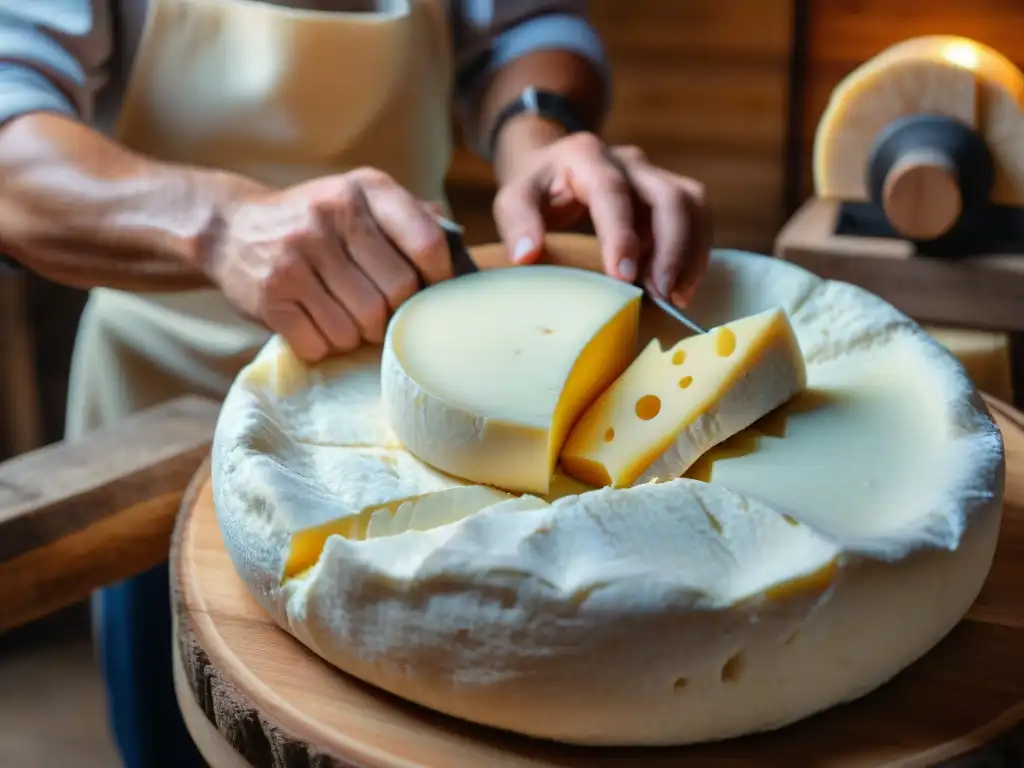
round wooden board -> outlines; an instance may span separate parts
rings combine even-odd
[[[1019,768],[1024,762],[1024,543],[1024,415],[997,401],[988,401],[1007,445],[1006,502],[998,551],[984,589],[967,617],[929,654],[884,687],[858,701],[769,734],[696,747],[645,749],[585,749],[536,741],[460,722],[406,703],[363,684],[330,667],[282,630],[257,606],[233,568],[219,533],[206,468],[197,475],[183,506],[174,538],[172,585],[178,631],[179,696],[192,731],[214,768],[248,764],[258,767],[423,768],[686,768],[751,766],[783,768],[940,765]],[[226,757],[225,742],[246,760]],[[220,736],[201,719],[204,712]]]

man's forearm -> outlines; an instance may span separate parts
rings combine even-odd
[[[141,291],[180,290],[208,285],[202,264],[205,241],[217,230],[218,218],[228,201],[255,186],[253,182],[228,174],[162,164],[132,153],[82,124],[62,116],[40,113],[15,118],[0,131],[0,250],[51,280],[78,287],[102,286]]]
[[[520,57],[496,72],[487,83],[480,101],[478,124],[481,136],[488,136],[501,110],[530,86],[564,95],[574,106],[582,120],[596,132],[605,109],[605,88],[601,73],[590,60],[573,53],[553,50],[541,50]],[[503,127],[496,146],[493,160],[496,177],[501,184],[515,167],[517,159],[530,151],[547,145],[564,135],[564,130],[555,124],[524,113],[508,121]]]

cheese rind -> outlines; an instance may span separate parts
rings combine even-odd
[[[546,494],[562,442],[579,415],[626,367],[636,354],[641,291],[633,285],[579,270],[545,265],[477,273],[431,287],[409,300],[392,319],[385,341],[382,368],[382,397],[390,425],[405,448],[426,463],[458,477],[515,492]]]
[[[806,369],[796,336],[783,310],[773,309],[711,329],[708,333],[684,339],[666,351],[653,339],[622,376],[595,401],[573,428],[561,454],[561,465],[568,475],[596,486],[611,485],[618,488],[679,477],[706,451],[745,428],[801,391],[806,386]]]
[[[454,507],[449,489],[473,487],[424,463],[399,446],[380,422],[380,349],[368,349],[315,367],[304,367],[273,340],[234,384],[222,408],[212,451],[213,493],[225,545],[250,592],[280,626],[332,665],[372,685],[449,715],[537,737],[582,744],[673,744],[714,740],[775,728],[872,691],[929,650],[963,617],[984,582],[998,538],[1004,466],[1000,435],[961,365],[903,314],[864,290],[820,279],[790,264],[748,254],[716,250],[691,313],[705,328],[780,306],[788,313],[806,362],[807,389],[775,412],[706,453],[711,483],[684,478],[619,489],[591,489],[556,475],[547,500],[526,496]],[[368,522],[366,536],[327,535],[311,566],[285,579],[284,567],[297,533],[337,519],[362,519],[374,504],[396,507],[396,516]],[[447,510],[419,524],[397,516],[409,497]],[[678,327],[652,308],[643,319],[668,347],[679,340]]]

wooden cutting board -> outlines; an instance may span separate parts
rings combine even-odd
[[[931,653],[879,690],[862,699],[774,733],[705,746],[663,749],[584,749],[536,741],[460,722],[406,703],[348,677],[315,656],[282,630],[258,607],[233,569],[217,525],[206,468],[200,471],[185,499],[174,537],[172,585],[177,623],[179,700],[194,736],[213,768],[251,765],[260,768],[699,768],[753,766],[760,768],[845,768],[948,765],[960,768],[1018,768],[1024,764],[1024,549],[1024,415],[996,401],[988,401],[1005,439],[1007,462],[1006,502],[999,546],[985,587],[969,614]]]

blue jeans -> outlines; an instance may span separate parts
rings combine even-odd
[[[131,579],[102,590],[98,611],[100,660],[107,687],[111,722],[115,740],[126,768],[204,768],[205,764],[186,729],[174,693],[172,663],[172,631],[168,565],[164,564]]]

